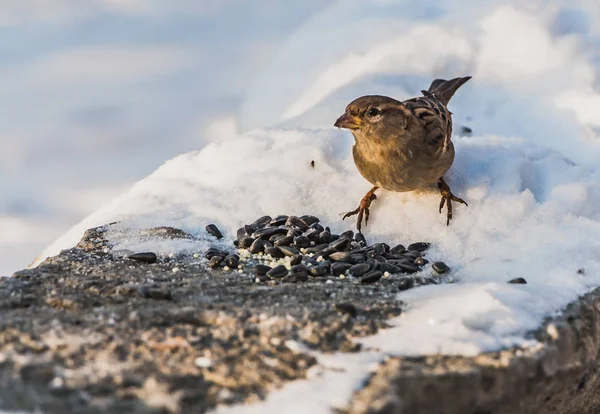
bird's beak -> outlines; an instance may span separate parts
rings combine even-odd
[[[349,113],[350,112],[346,112],[338,118],[334,125],[335,127],[348,129],[353,130],[360,128],[362,122],[360,118]]]

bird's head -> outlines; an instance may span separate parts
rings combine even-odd
[[[334,125],[335,127],[347,129],[351,131],[357,140],[363,138],[384,139],[400,134],[407,128],[411,114],[409,110],[399,101],[385,96],[372,95],[358,98],[349,104],[346,108],[345,113],[338,118]]]

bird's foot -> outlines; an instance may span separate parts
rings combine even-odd
[[[364,215],[365,221],[365,226],[367,225],[370,213],[369,209],[371,204],[377,197],[374,192],[379,188],[375,186],[368,192],[365,195],[361,200],[358,208],[352,211],[345,213],[342,219],[343,220],[348,217],[358,214],[356,227],[359,233],[361,232],[362,221]]]
[[[439,210],[440,214],[445,204],[447,205],[447,224],[448,226],[452,217],[452,201],[458,202],[468,206],[468,204],[462,199],[453,195],[448,185],[442,177],[438,182],[438,187],[440,191],[442,197],[440,203]]]

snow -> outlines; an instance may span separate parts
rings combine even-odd
[[[393,327],[360,341],[372,351],[352,357],[318,356],[325,367],[331,357],[344,359],[344,382],[335,379],[335,370],[324,370],[333,379],[299,381],[269,395],[264,406],[237,407],[219,412],[277,412],[276,408],[293,401],[295,409],[309,408],[314,412],[328,412],[328,406],[343,404],[366,375],[364,358],[379,362],[389,355],[453,354],[472,355],[513,345],[532,346],[536,343],[523,337],[545,318],[600,284],[600,143],[600,15],[595,1],[530,1],[472,1],[469,9],[462,1],[382,2],[339,2],[314,17],[294,33],[259,81],[251,88],[236,123],[229,117],[220,118],[209,130],[211,136],[226,134],[200,150],[174,157],[122,195],[81,222],[45,250],[44,257],[76,244],[86,228],[120,219],[119,228],[108,235],[119,248],[154,248],[159,254],[203,249],[212,243],[203,226],[214,222],[231,242],[238,227],[264,214],[314,214],[338,232],[354,227],[353,221],[342,221],[338,213],[353,209],[370,186],[357,172],[351,157],[352,138],[348,132],[332,129],[332,123],[351,99],[363,94],[386,94],[401,98],[413,97],[436,77],[473,75],[473,79],[460,89],[449,106],[454,114],[457,159],[447,178],[454,193],[469,202],[468,208],[458,204],[450,227],[438,212],[439,196],[436,192],[398,194],[380,191],[365,233],[368,240],[392,244],[428,241],[434,244],[427,255],[447,263],[452,269],[453,284],[417,288],[397,295],[407,305],[405,313],[391,321]],[[145,241],[143,246],[127,237],[127,229],[139,229],[168,224],[192,233],[199,240],[181,245]],[[507,280],[524,276],[528,285],[509,285]],[[474,136],[459,136],[460,126],[472,127]],[[315,398],[296,398],[311,392]]]

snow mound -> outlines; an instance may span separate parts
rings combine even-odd
[[[449,264],[457,284],[419,288],[399,295],[408,305],[407,311],[393,323],[397,326],[363,342],[391,354],[449,353],[470,355],[514,344],[529,345],[523,334],[539,325],[542,319],[600,283],[600,171],[598,167],[600,114],[598,86],[600,54],[600,38],[592,23],[600,21],[591,1],[576,7],[565,1],[551,7],[541,0],[521,7],[519,2],[488,1],[477,1],[468,12],[463,3],[423,1],[407,15],[407,4],[395,5],[390,2],[341,2],[299,30],[269,71],[247,100],[241,117],[242,125],[250,119],[260,127],[240,134],[231,122],[224,132],[232,137],[170,160],[126,193],[80,223],[45,251],[44,258],[77,243],[85,229],[120,219],[122,226],[135,229],[166,225],[178,227],[198,237],[194,243],[143,245],[164,254],[208,247],[210,240],[203,227],[214,222],[232,242],[236,228],[265,214],[315,214],[338,232],[354,227],[353,221],[342,221],[338,213],[353,209],[370,186],[358,173],[351,158],[352,137],[345,131],[335,130],[330,126],[350,99],[365,93],[386,93],[405,98],[430,84],[432,77],[475,75],[457,94],[450,105],[458,132],[462,124],[473,128],[473,136],[454,136],[458,157],[447,178],[454,193],[469,202],[469,208],[457,204],[450,228],[438,211],[439,196],[436,191],[404,194],[380,192],[365,233],[369,242],[405,243],[424,241],[433,242],[431,255]],[[337,11],[349,24],[333,31],[325,22]],[[335,40],[333,54],[309,46]],[[528,285],[507,285],[508,279],[524,276]],[[111,234],[115,243],[123,242],[122,231]],[[365,19],[380,30],[364,30]],[[435,46],[442,37],[447,43],[442,51]],[[314,59],[303,61],[308,49],[315,54]],[[303,43],[305,52],[294,54]]]

